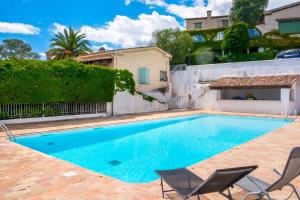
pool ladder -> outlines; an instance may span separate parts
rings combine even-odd
[[[1,123],[0,122],[0,127],[4,132],[7,136],[10,141],[14,141],[15,142],[16,141],[15,137],[8,128],[5,124]]]

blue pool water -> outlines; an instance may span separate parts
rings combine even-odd
[[[153,171],[155,169],[172,169],[182,167],[186,167],[253,139],[285,125],[291,122],[284,119],[215,115],[204,114],[195,116],[173,118],[102,127],[71,130],[58,133],[49,133],[32,136],[18,137],[16,142],[20,144],[83,167],[130,183],[144,183],[152,181],[158,178]]]

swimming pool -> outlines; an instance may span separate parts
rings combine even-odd
[[[219,115],[202,114],[194,116],[172,118],[101,127],[70,130],[58,133],[47,133],[39,135],[18,137],[16,142],[20,144],[83,167],[118,179],[130,183],[146,183],[154,180],[158,178],[153,171],[155,169],[170,169],[189,166],[253,139],[292,122],[291,120],[268,118]]]

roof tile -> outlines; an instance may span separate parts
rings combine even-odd
[[[224,77],[214,82],[210,85],[210,89],[235,89],[260,88],[264,89],[269,88],[291,88],[292,86],[295,82],[300,76],[300,75],[295,74],[297,75],[289,75],[267,76],[263,76],[241,77]]]

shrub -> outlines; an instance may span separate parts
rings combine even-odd
[[[93,65],[86,65],[82,63],[65,61],[45,61],[23,60],[13,60],[9,61],[0,61],[0,104],[32,103],[63,102],[74,102],[78,103],[85,102],[108,102],[112,101],[115,91],[121,87],[118,83],[122,82],[122,91],[127,90],[128,89],[131,93],[134,89],[134,82],[130,72],[122,70],[116,70],[111,68]]]
[[[246,49],[249,48],[250,43],[249,42],[250,40],[248,32],[248,25],[244,23],[240,22],[232,25],[228,28],[226,29],[225,34],[224,40],[222,41],[222,45],[221,45],[223,49],[230,50],[234,55],[238,55],[242,52],[241,51]]]
[[[199,49],[195,51],[194,56],[194,63],[197,64],[208,64],[213,62],[214,58],[214,53],[211,49],[207,48],[199,48]]]
[[[165,30],[158,31],[153,33],[153,43],[157,46],[171,54],[173,57],[171,61],[171,65],[177,64],[181,64],[185,63],[187,58],[191,53],[191,51],[193,47],[193,40],[190,34],[187,33],[178,29],[163,29]]]
[[[277,53],[277,51],[267,51],[265,52],[258,52],[247,54],[242,54],[238,56],[233,56],[235,55],[229,56],[225,56],[217,57],[215,61],[215,62],[219,63],[234,62],[242,62],[249,61],[266,60],[270,60],[275,58]]]
[[[116,82],[116,88],[115,92],[122,92],[127,90],[130,94],[134,95],[135,93],[135,84],[132,73],[125,69],[126,70],[116,70],[116,79],[115,84]]]
[[[213,41],[214,41],[214,40],[218,33],[224,31],[225,29],[225,27],[219,27],[221,28],[207,29],[198,29],[188,30],[184,31],[186,32],[193,36],[198,35],[202,35],[205,39],[206,42]]]

